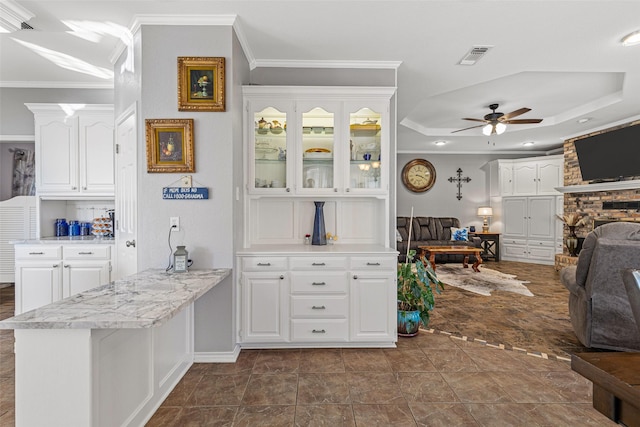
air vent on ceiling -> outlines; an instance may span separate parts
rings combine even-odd
[[[21,25],[21,30],[33,30],[34,28],[27,23],[26,22],[22,22]]]
[[[485,55],[493,46],[474,46],[461,60],[458,65],[473,65]]]

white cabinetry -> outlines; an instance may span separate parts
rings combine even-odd
[[[242,266],[240,308],[241,315],[240,342],[243,347],[268,347],[272,345],[279,347],[315,346],[392,346],[396,339],[396,292],[395,279],[396,255],[368,255],[350,256],[346,254],[302,254],[291,253],[284,256],[240,255],[237,263]]]
[[[36,181],[38,195],[65,197],[114,197],[114,130],[113,107],[109,105],[85,105],[74,110],[75,105],[43,104],[25,104],[34,113],[35,125]]]
[[[388,194],[388,187],[390,122],[389,103],[395,88],[244,86],[246,143],[248,158],[246,169],[246,188],[250,194],[333,195],[343,195],[347,193],[376,194]]]
[[[62,245],[16,245],[15,250],[16,261],[15,266],[15,315],[49,304],[62,298],[62,260]]]
[[[558,193],[555,188],[563,185],[563,160],[562,156],[553,156],[553,158],[528,161],[514,161],[513,168],[513,195],[557,195]]]
[[[512,197],[504,198],[502,202],[504,225],[503,239],[501,243],[502,251],[502,260],[523,261],[529,260],[547,264],[553,264],[556,251],[556,234],[557,226],[555,218],[557,196],[534,196],[532,197]]]
[[[111,245],[92,244],[88,245],[74,244],[59,245],[55,244],[17,244],[15,248],[16,258],[15,269],[16,273],[15,280],[15,315],[52,303],[61,299],[110,282],[111,268]]]

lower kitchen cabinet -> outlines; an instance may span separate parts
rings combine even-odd
[[[15,270],[15,315],[43,306],[67,297],[110,282],[111,270],[111,245],[92,244],[88,245],[72,244],[63,245],[49,244],[18,244],[15,251],[16,255]]]
[[[239,256],[238,264],[242,270],[240,288],[240,320],[239,341],[243,347],[345,347],[362,345],[385,347],[393,346],[397,338],[396,329],[396,275],[397,255],[385,256],[349,256],[345,254],[300,256],[292,253],[291,256]]]

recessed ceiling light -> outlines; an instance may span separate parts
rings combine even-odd
[[[532,141],[527,141],[529,142],[525,142],[524,141],[523,146],[533,146],[534,144],[534,142]]]
[[[441,146],[446,144],[448,142],[444,140],[438,140],[433,143],[436,145]]]
[[[640,44],[640,31],[636,31],[627,35],[621,39],[621,44],[626,47],[635,45]]]
[[[583,124],[591,120],[591,118],[585,117],[579,119],[578,118],[577,123],[582,124]]]

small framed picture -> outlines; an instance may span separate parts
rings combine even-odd
[[[178,111],[212,111],[225,112],[225,57],[178,57]]]
[[[195,172],[193,130],[194,119],[145,119],[146,134],[147,172],[172,173]]]

